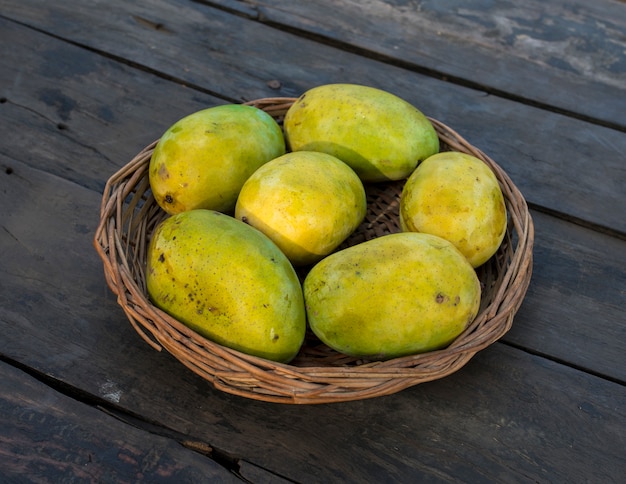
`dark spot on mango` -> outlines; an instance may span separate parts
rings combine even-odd
[[[443,294],[439,293],[438,293],[436,297],[436,302],[439,304],[446,302],[448,299],[449,301],[449,297]]]
[[[169,172],[165,164],[160,164],[158,170],[158,176],[162,178],[163,179],[168,179],[170,176]]]
[[[165,261],[165,258],[164,253],[161,253],[158,259],[160,263]]]
[[[169,194],[167,194],[164,199],[166,203],[171,204],[175,201],[174,200],[173,197]]]

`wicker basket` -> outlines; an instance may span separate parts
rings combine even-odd
[[[480,312],[471,325],[447,348],[427,353],[374,362],[361,360],[337,353],[324,345],[309,332],[298,356],[287,365],[240,353],[205,339],[151,304],[147,296],[144,272],[148,239],[155,227],[165,216],[151,195],[147,171],[156,140],[108,180],[103,194],[99,225],[95,234],[94,244],[103,262],[106,281],[135,329],[147,343],[157,350],[164,348],[190,369],[222,391],[262,401],[298,404],[311,404],[357,400],[390,394],[420,383],[442,378],[460,369],[475,354],[500,338],[508,331],[529,285],[532,269],[533,224],[524,198],[504,171],[492,160],[442,123],[431,119],[440,138],[442,148],[469,153],[485,161],[494,171],[503,191],[509,215],[509,227],[500,250],[477,271],[483,288]],[[344,245],[350,245],[399,230],[398,218],[399,198],[404,181],[367,185],[368,211],[366,219]],[[267,98],[247,103],[264,110],[280,121],[295,98]]]

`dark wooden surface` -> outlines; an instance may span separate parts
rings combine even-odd
[[[204,1],[174,0],[86,2],[70,1],[0,0],[0,331],[0,481],[101,482],[188,482],[248,480],[252,482],[622,482],[626,471],[626,87],[626,3],[617,0],[540,2],[434,1]],[[528,199],[536,227],[534,278],[511,331],[452,376],[378,399],[319,406],[288,406],[252,401],[218,392],[167,354],[154,351],[133,330],[105,284],[101,265],[91,244],[105,179],[182,116],[203,107],[269,96],[295,96],[312,86],[330,82],[360,82],[392,91],[454,128],[504,167]]]

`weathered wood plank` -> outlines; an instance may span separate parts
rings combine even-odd
[[[2,152],[7,156],[19,159],[90,188],[101,191],[107,178],[155,139],[177,119],[198,109],[224,103],[223,99],[181,86],[85,50],[32,31],[0,18],[0,90],[1,101],[0,131],[11,135],[4,138]]]
[[[534,251],[535,263],[532,281],[525,300],[516,317],[515,324],[504,340],[534,352],[541,347],[540,352],[557,360],[572,362],[579,367],[602,374],[626,384],[626,368],[624,356],[626,352],[626,245],[624,241],[581,228],[546,215],[533,212],[537,238]],[[614,358],[605,358],[608,345],[615,351]],[[574,354],[578,355],[574,361],[570,356]]]
[[[532,0],[522,3],[503,0],[453,1],[424,0],[411,2],[394,0],[317,0],[285,3],[279,0],[246,1],[220,0],[201,0],[201,2],[241,12],[265,23],[290,29],[298,29],[350,48],[356,48],[418,70],[430,70],[435,75],[448,78],[464,84],[482,86],[487,91],[530,101],[595,119],[599,122],[626,128],[626,39],[623,34],[626,29],[626,10],[623,5],[612,0],[587,1],[575,0],[544,1]]]
[[[177,441],[149,433],[125,424],[97,409],[81,403],[54,390],[18,369],[0,361],[0,474],[2,482],[136,482],[140,481],[193,483],[203,481],[231,483],[241,481],[230,471],[201,454],[185,448]]]
[[[623,250],[625,242],[535,213],[538,223],[535,279],[522,313],[533,331],[518,334],[527,352],[499,343],[480,353],[460,373],[382,399],[312,407],[279,406],[246,400],[218,392],[167,355],[150,349],[133,331],[105,285],[101,267],[90,244],[99,205],[97,172],[108,176],[114,149],[126,150],[136,139],[110,149],[106,141],[125,136],[134,122],[170,124],[162,117],[152,86],[168,86],[162,92],[193,106],[197,93],[169,83],[154,82],[154,76],[100,58],[96,67],[77,53],[77,65],[85,64],[84,91],[73,83],[68,102],[50,101],[42,111],[38,93],[48,75],[32,68],[48,54],[80,49],[16,24],[2,21],[0,50],[4,53],[20,43],[4,42],[17,33],[42,41],[42,57],[32,57],[35,48],[18,49],[31,65],[20,71],[13,68],[20,57],[10,52],[9,75],[1,74],[2,92],[3,126],[19,132],[4,139],[0,157],[0,255],[0,355],[44,373],[46,379],[106,402],[120,417],[135,415],[246,460],[248,475],[258,477],[264,468],[300,482],[357,481],[553,481],[621,482],[624,468],[626,390],[623,384],[623,333],[613,331],[602,344],[599,331],[570,311],[550,311],[539,323],[532,298],[549,294],[562,303],[572,303],[583,286],[589,297],[577,306],[588,314],[616,315],[611,327],[624,328],[624,314],[615,311],[614,296],[623,290],[606,287],[605,279],[616,259],[601,256],[604,251]],[[207,32],[201,15],[195,23],[168,23],[182,6],[196,13],[196,5],[176,1],[151,4],[165,8],[167,23],[151,22],[149,17],[127,17],[130,6],[112,2],[88,20],[93,37],[129,35],[129,59],[148,59],[159,38],[137,29],[139,23],[161,34],[179,36],[170,26],[196,26],[199,33],[228,33],[217,20]],[[326,78],[330,53],[366,75],[370,67],[385,67],[372,77],[410,94],[418,77],[352,56],[287,36],[301,47],[309,45],[322,70],[300,75],[302,84]],[[102,89],[88,111],[93,114],[116,85],[124,86],[125,97],[138,96],[138,103],[118,104],[136,110],[132,123],[115,111],[116,123],[93,122],[88,115],[73,118],[72,99],[89,100],[89,89]],[[252,27],[251,38],[238,32],[255,23],[225,16],[235,32],[213,51],[220,60],[203,74],[228,65],[228,40],[241,42],[237,52],[276,45],[285,35],[270,36],[271,29]],[[509,141],[520,133],[519,104],[476,106],[474,91],[457,88],[440,92],[449,108],[459,101],[460,113],[497,114],[497,107],[508,106],[498,120],[513,116],[514,123],[499,127]],[[268,90],[261,77],[249,82],[249,73],[272,63],[270,53],[226,70],[234,81],[204,79],[198,85],[216,89],[222,97],[236,99],[241,84]],[[178,56],[178,71],[201,63],[198,56],[208,44],[197,49],[189,35],[184,42],[173,41],[172,49],[188,47],[191,51]],[[57,174],[46,166],[55,156],[41,156],[52,147],[56,157],[66,154],[61,136],[68,136],[73,162],[57,163]],[[74,17],[59,15],[52,22],[71,38],[82,29]],[[599,171],[598,180],[621,181],[617,155]],[[58,412],[45,390],[43,399],[33,399],[51,426]],[[78,72],[69,55],[66,62],[44,64],[58,76],[64,68],[73,80]],[[40,126],[26,112],[51,114],[49,136],[40,137]],[[84,428],[82,423],[60,434],[63,449],[84,437],[71,431]],[[556,363],[563,353],[551,353],[560,346],[575,348],[585,354],[566,354],[565,364]],[[573,125],[593,140],[599,132],[582,123]],[[22,404],[1,396],[0,403],[15,412]],[[170,438],[158,441],[168,453],[178,449]],[[425,82],[413,99],[442,84]],[[608,379],[567,367],[567,363],[601,375],[609,367]],[[146,432],[120,440],[123,450]],[[513,166],[532,157],[513,155],[508,162]],[[175,63],[162,58],[165,73],[174,72]],[[565,147],[557,144],[554,160],[563,160]],[[622,149],[618,143],[600,153],[614,155]],[[557,116],[539,126],[563,126]],[[30,73],[36,80],[25,89],[22,79]],[[48,15],[50,4],[38,6],[40,14]],[[53,85],[62,89],[68,79],[61,77]],[[604,144],[595,140],[583,155]],[[288,64],[296,74],[305,64]],[[128,89],[128,79],[143,85]],[[94,132],[104,141],[94,147]],[[87,417],[82,406],[72,414]],[[389,82],[383,76],[403,73]],[[566,195],[567,185],[554,197]],[[58,461],[72,461],[65,453]],[[516,172],[525,177],[527,166]],[[145,89],[152,97],[137,95]],[[565,239],[562,257],[559,245]]]
[[[67,129],[59,130],[54,125],[60,119],[54,108],[28,101],[36,97],[40,84],[26,82],[27,76],[8,91],[7,102],[0,104],[3,113],[0,124],[18,135],[5,138],[3,145],[7,167],[13,158],[98,190],[109,175],[133,155],[124,151],[138,149],[153,136],[142,132],[166,128],[169,123],[168,115],[175,117],[204,105],[213,100],[190,90],[135,71],[130,72],[115,63],[111,66],[99,57],[94,61],[81,61],[81,50],[65,44],[62,49],[57,43],[58,58],[70,61],[72,52],[77,53],[76,63],[103,62],[90,76],[106,80],[108,72],[111,86],[103,81],[98,84],[100,100],[81,112],[74,112],[66,119]],[[548,217],[541,218],[537,234],[537,253],[542,256],[535,261],[535,278],[530,290],[529,301],[522,309],[520,316],[524,329],[522,333],[514,332],[514,341],[540,353],[564,354],[561,331],[567,325],[578,340],[572,344],[587,350],[570,354],[564,361],[622,380],[626,370],[620,362],[625,343],[619,325],[613,325],[613,321],[624,321],[617,302],[605,296],[610,293],[615,298],[623,288],[616,287],[608,294],[604,287],[607,275],[624,260],[623,242],[555,221]],[[55,217],[53,212],[36,227],[53,239],[58,251],[64,252],[64,244],[74,247],[76,235],[85,243],[97,220],[97,196],[94,192],[91,196],[90,210],[77,219],[71,215],[76,209],[75,204],[62,204],[56,209],[65,216],[66,232],[60,232],[53,226],[48,226]],[[11,217],[23,217],[27,221],[44,208],[48,211],[46,197],[55,198],[58,182],[39,181],[38,197],[28,194],[30,203],[40,202],[27,208],[22,202],[26,196],[13,190],[5,206],[12,207]],[[81,106],[93,88],[87,83],[76,80],[68,88],[65,83],[59,83],[60,97]],[[571,295],[562,318],[553,317],[558,308],[542,295],[558,293],[562,297],[578,293],[571,287],[580,287],[580,281],[586,281],[589,303]],[[111,116],[116,120],[107,123],[88,114],[106,108],[106,98],[116,99],[116,86],[126,85],[118,98],[132,101],[134,108],[122,101],[111,104],[116,111]],[[85,263],[93,269],[91,284],[102,284],[101,273],[90,247],[83,246]],[[612,346],[603,359],[593,358],[603,342],[601,335],[608,332],[614,335]],[[169,100],[164,111],[141,92],[156,93]],[[562,244],[566,247],[572,240],[575,246],[555,263],[555,254]],[[49,135],[41,137],[42,123],[50,124]],[[612,258],[602,259],[602,252],[613,253]],[[43,37],[30,32],[32,42]],[[74,225],[82,227],[83,233],[74,233]],[[59,63],[61,71],[75,69]],[[17,29],[28,39],[28,29]],[[567,314],[581,314],[581,318],[570,318]],[[18,182],[10,182],[11,187],[19,189]],[[586,325],[590,318],[597,322],[592,326]],[[133,111],[128,117],[121,115],[126,111]],[[11,177],[6,175],[3,180],[8,183]]]
[[[64,3],[34,4],[30,1],[10,2],[5,14],[70,39],[124,58],[233,100],[278,95],[297,95],[312,86],[329,82],[358,82],[386,89],[408,100],[430,115],[455,128],[472,143],[488,153],[505,168],[531,203],[619,232],[626,233],[625,205],[622,195],[626,180],[623,164],[626,141],[624,133],[584,122],[437,80],[315,43],[206,6],[188,2],[155,0],[152,9],[130,1],[98,4],[85,8]],[[103,161],[104,168],[95,167],[93,155],[121,145],[125,136],[157,137],[182,111],[177,97],[169,98],[171,91],[155,80],[155,91],[131,88],[135,83],[152,82],[152,77],[120,66],[112,67],[103,60],[94,61],[88,53],[7,23],[2,30],[4,48],[10,51],[2,59],[8,66],[2,73],[7,102],[2,106],[7,112],[14,95],[28,96],[5,129],[14,128],[12,123],[29,123],[50,116],[49,133],[60,121],[70,128],[66,134],[69,140],[60,147],[74,159],[88,159],[93,169],[105,173],[111,165]],[[95,146],[83,146],[88,136],[75,138],[81,132],[72,121],[88,126],[95,124],[73,110],[59,109],[59,105],[81,106],[85,95],[75,91],[79,83],[93,96],[107,96],[105,86],[112,84],[112,101],[92,102],[88,113],[97,113],[104,109],[113,109],[115,120],[99,124],[101,144]],[[52,75],[35,67],[39,62],[20,63],[20,59],[33,56],[52,72],[57,63],[45,60],[57,58],[70,62],[71,56],[65,49],[75,52],[78,65],[55,73],[54,89],[61,89],[63,102],[40,100],[50,86],[19,86],[30,69],[35,80]],[[160,29],[149,28],[138,18],[147,18],[162,25]],[[282,87],[276,91],[267,85],[272,78],[282,81]],[[12,153],[22,150],[26,140],[17,137],[18,148],[7,148]],[[29,34],[38,38],[20,43],[14,38]],[[12,52],[8,45],[23,46],[19,55]],[[27,49],[31,42],[46,44],[37,49]],[[76,78],[77,66],[84,66],[84,74]],[[173,63],[171,52],[176,52],[177,63]],[[94,30],[93,21],[102,27]],[[68,79],[62,73],[73,72]],[[118,42],[122,34],[126,42]],[[118,161],[114,153],[109,159]]]
[[[101,268],[90,244],[100,194],[18,162],[1,158],[0,205],[6,208],[1,215],[0,250],[4,257],[0,275],[0,353],[121,408],[247,460],[252,464],[301,482],[382,479],[389,475],[401,481],[416,479],[550,480],[557,477],[572,481],[584,476],[594,481],[617,482],[623,466],[625,387],[498,343],[474,358],[463,370],[445,380],[416,387],[383,399],[316,407],[296,408],[250,401],[217,392],[169,356],[153,350],[135,334],[105,285]],[[583,343],[594,338],[589,334],[578,334],[557,316],[544,319],[546,331],[530,344],[534,353],[544,353],[545,339],[555,339],[549,344],[594,351]],[[623,369],[623,342],[605,340],[601,356],[575,353],[567,355],[570,362],[581,367],[592,361],[606,360],[615,380]],[[580,270],[592,280],[602,277],[611,261],[601,258],[580,258]],[[569,251],[573,257],[593,253],[579,227],[571,225]],[[563,263],[557,272],[565,272],[570,261],[558,258],[541,259],[550,249],[537,251],[536,273]],[[605,313],[605,301],[589,298],[589,312]],[[560,292],[571,290],[548,277],[538,277]],[[584,321],[575,329],[594,333],[598,330]],[[398,460],[388,458],[398,448]],[[533,294],[543,295],[540,285]]]

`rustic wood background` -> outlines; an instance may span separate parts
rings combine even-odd
[[[620,482],[625,470],[626,253],[626,3],[614,0],[541,2],[356,0],[291,2],[154,0],[142,2],[112,0],[105,2],[2,0],[0,4],[0,223],[0,386],[0,475],[117,482],[139,480],[189,482],[206,480],[267,482],[410,481],[522,482]],[[101,265],[91,244],[105,180],[180,117],[203,107],[270,96],[296,96],[312,86],[332,82],[359,82],[392,91],[455,129],[497,161],[527,197],[536,226],[535,267],[532,284],[511,331],[455,375],[378,399],[322,406],[281,406],[248,400],[218,392],[167,354],[154,351],[134,332],[105,284]]]

